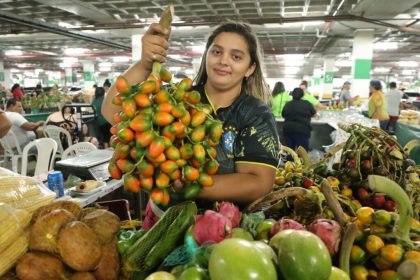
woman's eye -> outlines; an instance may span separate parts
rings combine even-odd
[[[216,55],[220,55],[221,53],[221,51],[217,49],[213,49],[212,52],[212,54]]]
[[[233,60],[237,61],[241,59],[241,56],[237,55],[233,55],[232,58],[233,56]]]

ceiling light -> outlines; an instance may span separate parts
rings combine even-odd
[[[276,55],[277,58],[281,58],[286,61],[287,60],[302,60],[306,57],[305,56],[304,54],[284,54],[280,55]]]
[[[121,20],[122,20],[120,15],[119,14],[115,14],[113,15],[116,19]]]
[[[64,53],[67,55],[77,55],[86,53],[88,50],[89,49],[81,48],[68,48],[64,50]]]
[[[200,54],[204,53],[205,49],[205,46],[203,45],[196,45],[192,46],[192,50],[193,52],[202,53]]]
[[[60,27],[69,28],[77,28],[81,26],[79,26],[70,24],[70,23],[63,22],[59,22],[58,24]]]
[[[23,52],[20,50],[7,50],[6,52],[5,50],[5,55],[8,56],[19,56],[23,55]]]
[[[73,64],[74,63],[63,62],[61,63],[59,63],[60,68],[71,68]]]
[[[17,67],[22,68],[27,68],[32,66],[32,64],[24,63],[23,63],[16,64]]]
[[[376,73],[388,73],[390,70],[390,68],[384,67],[377,67],[372,70]]]
[[[351,52],[344,52],[346,53],[342,53],[337,56],[340,58],[349,58],[353,55],[352,54]]]
[[[114,62],[128,62],[130,61],[130,57],[126,56],[116,56],[112,58]]]
[[[285,60],[285,65],[288,66],[301,66],[306,62],[303,60]]]
[[[398,49],[398,43],[396,42],[378,42],[373,45],[374,49],[385,50],[391,50]]]
[[[280,28],[283,26],[279,23],[267,23],[262,25],[265,27],[268,28]]]
[[[415,61],[399,61],[398,64],[400,67],[417,67],[418,65],[419,64]]]
[[[70,64],[79,62],[78,61],[78,58],[74,57],[64,57],[62,61],[64,62],[62,63],[66,63]]]
[[[100,67],[99,70],[101,72],[107,72],[111,71],[111,67]]]
[[[284,74],[294,74],[298,73],[300,68],[298,67],[286,67],[284,72],[286,73]]]
[[[113,65],[112,64],[111,62],[102,62],[97,65],[101,68],[109,68]]]
[[[14,73],[18,73],[22,71],[18,69],[10,69],[10,72]]]
[[[338,60],[335,62],[335,66],[340,67],[351,67],[353,64],[353,62],[349,60]]]
[[[413,74],[413,70],[405,69],[407,70],[403,70],[402,73],[402,75],[412,75]]]

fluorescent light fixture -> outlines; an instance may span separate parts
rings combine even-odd
[[[334,67],[333,70],[334,72],[338,72],[339,70],[339,68],[338,67]]]
[[[130,57],[126,56],[116,56],[112,58],[114,62],[118,63],[119,62],[128,62],[130,61]]]
[[[64,22],[60,22],[57,24],[61,27],[68,28],[77,28],[81,26],[71,24],[69,23]]]
[[[7,50],[6,52],[5,50],[5,55],[8,56],[19,56],[23,55],[23,52],[20,50]]]
[[[35,71],[35,75],[37,75],[37,76],[41,73],[45,71],[42,69],[36,68],[38,69],[33,70]]]
[[[294,74],[298,73],[300,68],[298,67],[286,67],[284,72],[286,73],[284,74]]]
[[[17,67],[22,68],[27,68],[32,66],[32,64],[24,63],[23,63],[16,64]]]
[[[100,67],[99,70],[101,72],[107,72],[111,71],[111,67]]]
[[[192,50],[193,52],[204,53],[205,49],[205,46],[203,45],[194,45],[193,47],[192,45]]]
[[[98,64],[99,68],[110,68],[112,65],[112,63],[110,62],[102,62]]]
[[[73,64],[74,63],[63,62],[61,63],[59,63],[60,68],[71,68]]]
[[[377,67],[373,69],[373,72],[378,73],[387,73],[389,72],[391,68],[383,67]]]
[[[89,49],[81,48],[68,48],[64,50],[64,53],[67,55],[78,55],[86,53],[88,50]]]
[[[335,62],[335,66],[340,67],[351,67],[353,64],[353,62],[349,60],[338,60]]]
[[[65,57],[62,59],[63,63],[67,63],[69,64],[76,63],[78,62],[78,58],[74,57]]]
[[[417,67],[418,65],[419,64],[415,61],[399,61],[398,64],[400,67]]]
[[[185,30],[183,31],[188,30],[192,30],[195,28],[192,26],[179,26],[175,27],[172,27],[172,29],[181,30]]]
[[[265,27],[268,28],[281,28],[282,26],[282,24],[278,23],[267,23],[262,25]]]
[[[306,62],[303,60],[285,60],[285,65],[288,66],[301,66]]]
[[[413,70],[406,69],[402,71],[402,75],[412,75],[413,74]]]
[[[117,20],[121,20],[121,16],[119,14],[115,14],[113,15]]]
[[[393,50],[398,49],[398,43],[396,42],[378,42],[373,45],[374,49],[385,50]]]
[[[302,60],[306,57],[305,56],[304,54],[283,54],[281,55],[276,55],[277,58],[282,58],[284,60]]]
[[[14,73],[18,73],[22,71],[18,69],[13,69],[15,68],[11,69],[10,68],[10,72]]]
[[[138,20],[140,20],[140,17],[136,14],[134,14],[134,18]]]

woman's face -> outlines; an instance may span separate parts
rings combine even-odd
[[[236,86],[241,86],[243,79],[251,75],[255,69],[255,64],[250,66],[251,60],[247,43],[243,37],[238,34],[229,32],[224,32],[216,36],[207,53],[206,60],[207,83],[209,83],[215,88],[222,89],[229,89]]]

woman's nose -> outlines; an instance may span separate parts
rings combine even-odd
[[[229,57],[227,53],[223,53],[220,57],[219,63],[222,65],[227,65],[228,63],[228,57]]]

